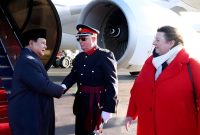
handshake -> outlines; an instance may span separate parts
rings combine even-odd
[[[67,90],[67,88],[65,84],[61,84],[61,86],[62,86],[64,91],[63,92],[64,95]]]

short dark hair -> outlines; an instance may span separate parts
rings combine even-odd
[[[182,36],[178,30],[177,28],[170,26],[164,26],[159,28],[158,27],[157,32],[163,32],[165,35],[166,40],[169,41],[175,40],[175,46],[179,44],[185,45],[184,44],[183,37]]]

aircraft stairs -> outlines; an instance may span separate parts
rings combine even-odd
[[[13,60],[15,52],[16,51],[17,51],[21,48],[17,42],[15,42],[17,38],[16,37],[12,28],[2,9],[0,9],[0,28],[1,26],[0,35],[0,135],[11,135],[11,132],[8,120],[8,99],[7,101],[10,92],[12,79],[14,69],[13,66],[14,63]]]
[[[0,76],[1,82],[0,87],[6,89],[8,92],[11,87],[11,84],[13,71],[13,67],[10,61],[9,56],[8,56],[4,47],[1,38],[0,41]]]
[[[10,62],[9,63],[9,58],[4,47],[2,42],[0,38],[0,134],[5,135],[11,135],[11,132],[9,127],[8,118],[7,114],[8,106],[7,96],[11,87],[11,83],[12,79],[13,69]]]

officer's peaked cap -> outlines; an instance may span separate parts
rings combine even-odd
[[[90,26],[82,24],[78,24],[76,27],[76,28],[78,32],[77,31],[77,36],[85,36],[92,35],[96,35],[100,33],[99,30],[96,29]]]
[[[25,45],[25,46],[28,45],[29,41],[32,40],[36,41],[38,38],[45,38],[46,39],[47,34],[46,29],[40,28],[36,29],[31,29],[26,31],[22,34],[22,38]]]

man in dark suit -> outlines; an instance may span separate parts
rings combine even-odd
[[[117,97],[118,85],[117,72],[116,70],[117,64],[113,54],[111,51],[98,47],[97,42],[97,36],[100,32],[98,30],[86,25],[80,24],[77,27],[77,42],[78,40],[83,51],[77,55],[73,62],[73,67],[69,75],[67,75],[63,82],[68,89],[75,83],[77,83],[78,89],[76,93],[73,108],[73,113],[75,114],[76,118],[75,135],[95,135],[94,131],[97,130],[101,133],[101,124],[106,122],[112,117],[112,113],[116,113]]]
[[[59,98],[63,93],[65,88],[50,81],[46,71],[40,58],[44,55],[47,47],[46,42],[46,29],[34,29],[26,31],[23,35],[24,42],[26,45],[26,47],[22,49],[20,56],[15,66],[12,84],[11,94],[8,99],[9,103],[8,108],[8,114],[10,126],[12,131],[12,135],[55,135],[55,123],[54,104],[53,97]]]

